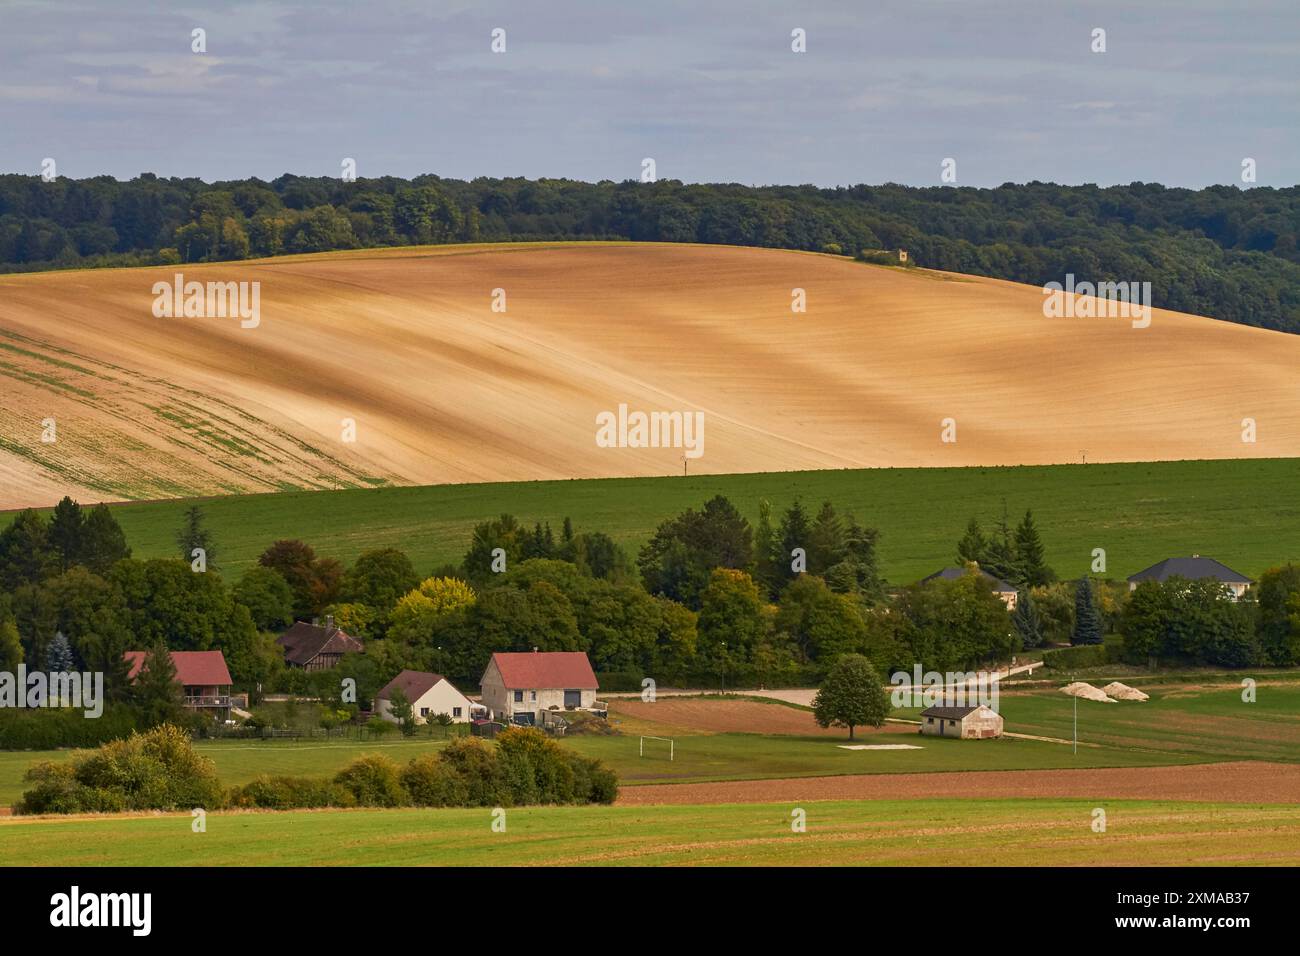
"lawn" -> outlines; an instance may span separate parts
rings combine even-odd
[[[549,521],[556,532],[567,514],[579,529],[606,531],[633,554],[662,520],[719,493],[728,496],[753,523],[764,498],[781,510],[797,496],[814,509],[825,499],[883,532],[878,553],[889,581],[907,583],[953,562],[955,545],[969,517],[977,514],[988,527],[1006,503],[1014,521],[1032,506],[1052,566],[1066,579],[1088,571],[1094,547],[1107,550],[1107,576],[1120,579],[1168,556],[1204,552],[1255,578],[1270,565],[1300,559],[1300,540],[1290,531],[1300,524],[1300,501],[1293,492],[1300,478],[1300,462],[1293,459],[1246,460],[973,468],[877,469],[631,479],[603,479],[299,492],[213,498],[202,503],[220,551],[221,571],[236,575],[276,538],[301,538],[322,553],[349,562],[364,550],[389,546],[404,549],[422,572],[464,557],[473,524],[507,511],[526,521]],[[189,502],[178,500],[113,506],[136,557],[174,556],[174,532]]]
[[[1104,752],[1126,751],[1147,756],[1195,756],[1204,762],[1248,759],[1300,763],[1300,688],[1292,683],[1271,684],[1261,677],[1254,703],[1243,702],[1241,686],[1141,685],[1151,697],[1150,701],[1106,703],[1078,700],[1078,733],[1080,742],[1101,744]],[[1010,732],[1071,739],[1074,718],[1074,699],[1055,690],[1002,692],[998,705]],[[894,716],[915,717],[919,710],[897,711]],[[1102,687],[1103,681],[1089,681]]]
[[[574,737],[563,745],[601,759],[616,772],[623,787],[651,783],[704,782],[869,773],[1147,766],[1201,762],[1213,759],[1202,754],[1104,748],[1081,748],[1077,755],[1060,744],[1017,740],[986,741],[980,744],[907,735],[881,737],[878,742],[918,744],[923,750],[897,751],[849,751],[837,746],[848,739],[732,733],[688,736],[677,740],[675,759],[669,762],[666,752],[639,757],[637,735]],[[243,784],[261,774],[328,777],[361,753],[384,753],[401,763],[442,746],[443,741],[423,739],[415,741],[367,742],[349,741],[319,742],[202,741],[195,748],[213,759],[220,780],[228,787]],[[24,771],[36,760],[66,760],[72,751],[0,752],[0,805],[10,805],[22,795]]]
[[[605,865],[1242,865],[1293,864],[1300,855],[1300,807],[1107,801],[1105,833],[1092,830],[1094,800],[950,800],[834,801],[801,803],[808,824],[804,833],[792,832],[792,804],[624,807],[543,807],[506,810],[506,832],[493,832],[490,809],[426,809],[207,814],[205,833],[192,833],[190,815],[61,819],[0,819],[0,865],[310,865],[515,865],[558,866]]]

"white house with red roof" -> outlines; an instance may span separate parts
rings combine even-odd
[[[403,670],[377,693],[375,710],[378,715],[390,721],[398,722],[392,711],[392,698],[394,691],[400,690],[412,707],[412,712],[415,723],[423,724],[441,714],[447,714],[454,723],[464,723],[470,721],[473,704],[443,676],[435,673],[410,670]]]
[[[229,718],[231,706],[231,679],[223,653],[219,650],[205,651],[169,651],[176,674],[175,679],[183,688],[184,706],[224,721]],[[124,652],[124,657],[129,666],[128,679],[134,681],[144,666],[149,652],[137,650]]]
[[[544,711],[596,709],[598,684],[587,655],[582,652],[532,652],[519,653],[494,653],[481,680],[482,701],[494,719],[507,723],[541,724]]]

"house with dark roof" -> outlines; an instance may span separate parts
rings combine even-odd
[[[223,721],[229,718],[231,706],[231,679],[223,653],[219,650],[206,651],[169,651],[175,671],[175,681],[183,687],[183,702],[185,707]],[[123,655],[129,666],[128,680],[134,682],[144,668],[148,653],[142,650],[126,651]]]
[[[386,720],[398,722],[392,711],[392,697],[395,691],[400,691],[411,705],[415,723],[423,724],[443,713],[448,715],[454,723],[465,723],[470,720],[471,712],[475,705],[443,676],[435,673],[410,670],[403,670],[376,694],[375,712]]]
[[[980,739],[1001,737],[1004,727],[1003,717],[985,704],[971,706],[934,706],[922,710],[920,733],[924,735],[944,736],[962,739]]]
[[[1213,579],[1225,586],[1234,602],[1239,600],[1254,582],[1248,578],[1216,560],[1194,554],[1189,557],[1179,557],[1166,559],[1129,577],[1130,591],[1135,590],[1140,583],[1148,580],[1162,582],[1175,577],[1191,580]]]
[[[976,573],[989,582],[992,589],[1010,610],[1014,610],[1017,599],[1017,591],[1014,586],[981,569],[975,568]],[[959,579],[969,572],[968,568],[949,567],[923,578],[920,583],[924,584],[937,580],[955,580]]]
[[[534,652],[528,653],[494,653],[481,680],[482,700],[493,719],[509,723],[542,724],[546,712],[564,710],[600,710],[596,696],[598,683],[586,654],[582,652]]]
[[[334,625],[333,616],[328,616],[323,626],[315,623],[297,622],[277,638],[277,642],[284,650],[286,664],[290,667],[310,671],[328,669],[337,665],[344,653],[364,653],[364,643]]]

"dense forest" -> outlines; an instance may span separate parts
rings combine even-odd
[[[917,265],[1041,285],[1073,273],[1078,281],[1151,281],[1154,306],[1300,333],[1300,187],[1175,189],[1141,183],[1105,188],[1034,182],[988,189],[887,185],[832,188],[626,182],[478,178],[468,182],[428,175],[409,180],[282,177],[213,183],[144,174],[126,183],[109,177],[45,182],[38,176],[0,175],[0,271],[198,262],[375,246],[483,241],[587,239],[716,243],[859,254],[873,250],[906,248]]]

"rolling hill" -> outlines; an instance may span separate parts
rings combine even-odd
[[[1044,318],[1041,289],[997,280],[866,265],[838,257],[775,250],[691,245],[560,243],[386,249],[204,265],[0,276],[0,508],[50,504],[66,492],[86,502],[289,490],[590,477],[736,473],[890,466],[939,466],[1300,456],[1300,337],[1155,309],[1150,328],[1134,329],[1128,319]],[[188,280],[260,282],[260,324],[246,329],[234,318],[156,318],[153,287],[179,272]],[[596,441],[597,415],[630,410],[704,412],[704,455],[684,463],[680,448],[601,448]],[[955,419],[957,442],[941,442],[941,421]],[[795,287],[806,291],[807,312],[790,310]],[[1242,442],[1244,418],[1257,422],[1257,442]],[[496,289],[505,290],[506,312],[491,310]],[[355,421],[356,441],[342,440],[347,419]],[[55,442],[41,440],[52,418]]]

